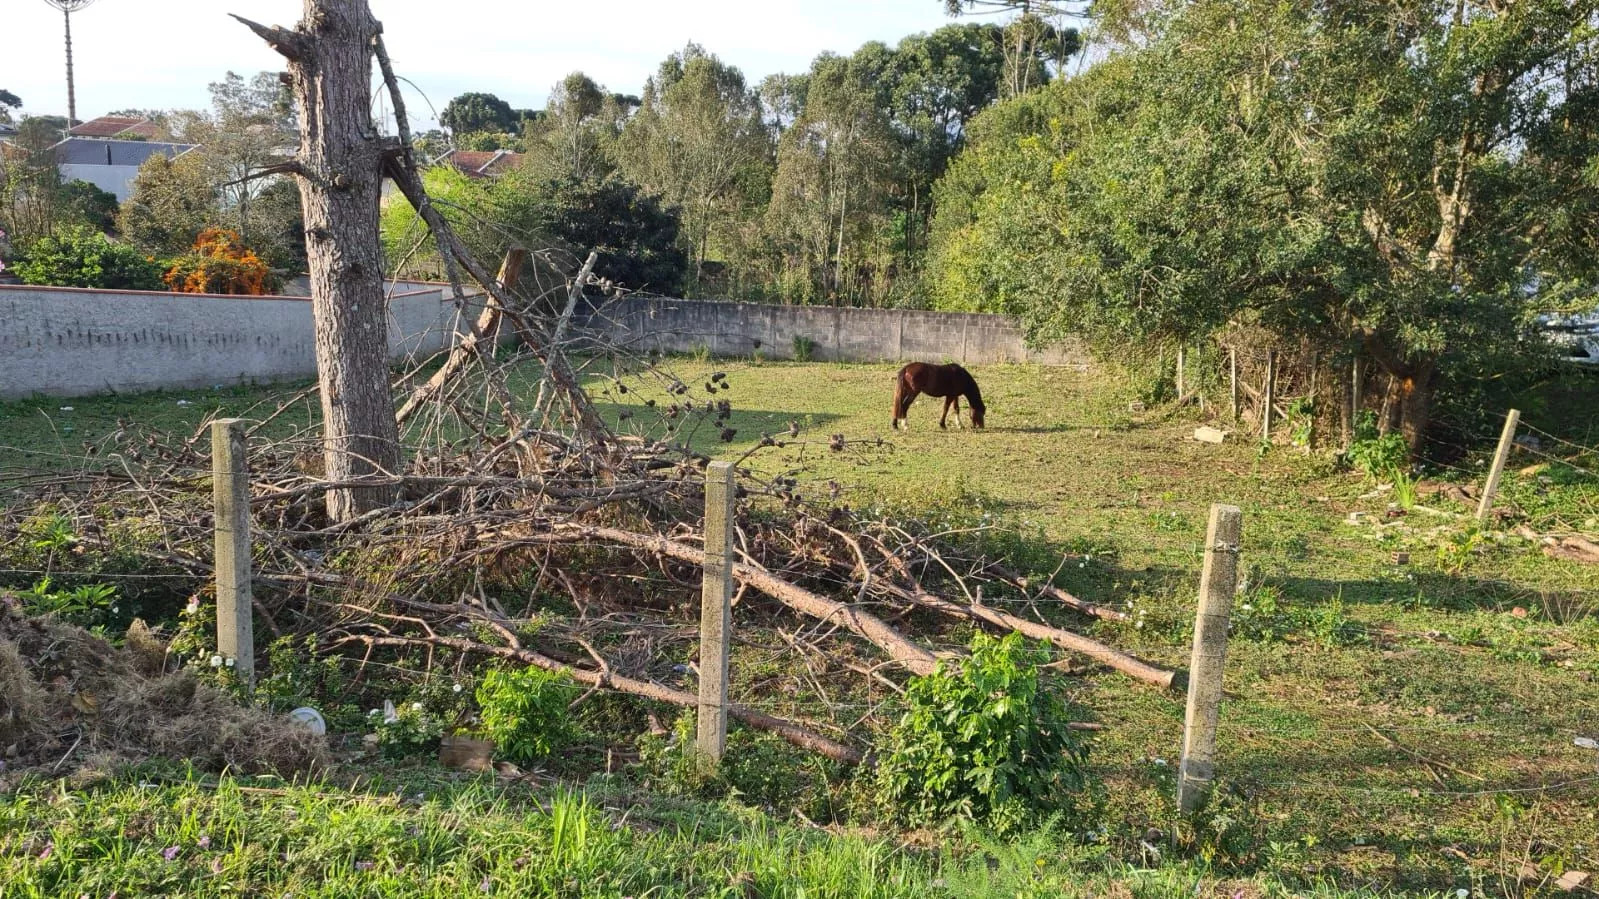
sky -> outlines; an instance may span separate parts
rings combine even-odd
[[[415,82],[424,98],[411,91],[406,98],[414,126],[426,130],[432,122],[419,121],[465,90],[493,92],[515,107],[542,108],[551,87],[569,72],[580,69],[613,91],[637,94],[662,59],[692,40],[741,69],[751,85],[772,72],[803,72],[821,51],[848,53],[873,38],[894,44],[903,36],[950,23],[939,0],[460,0],[370,0],[398,74]],[[246,75],[282,68],[281,59],[227,14],[234,13],[266,24],[293,25],[301,15],[301,0],[100,0],[72,16],[78,118],[87,119],[117,109],[201,108],[210,105],[206,87],[230,70]],[[0,86],[21,97],[25,115],[67,113],[62,15],[43,0],[0,0]]]

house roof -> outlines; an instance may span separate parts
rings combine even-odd
[[[525,158],[523,154],[505,150],[485,151],[451,150],[436,159],[434,164],[447,164],[470,176],[491,176],[503,174],[519,167]]]
[[[194,149],[195,145],[148,141],[139,141],[70,137],[51,147],[58,164],[139,166],[156,154],[164,154],[170,159]]]
[[[159,136],[159,129],[155,124],[144,118],[121,116],[102,116],[74,126],[68,130],[68,136],[90,138],[131,138],[152,139]]]

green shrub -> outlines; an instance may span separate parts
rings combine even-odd
[[[27,284],[69,287],[144,290],[164,290],[162,265],[129,246],[113,242],[98,232],[82,227],[68,230],[59,236],[42,238],[28,247],[24,258],[16,267],[17,274]]]
[[[476,695],[480,710],[482,736],[495,742],[497,755],[514,762],[531,762],[548,755],[571,739],[572,731],[569,707],[578,691],[569,677],[539,668],[527,667],[519,669],[495,669],[488,672],[477,688]]]
[[[795,335],[792,339],[792,345],[794,361],[801,362],[808,362],[812,360],[816,344],[811,338],[801,335]]]
[[[1013,633],[999,640],[980,633],[973,637],[971,657],[957,662],[941,661],[931,674],[912,679],[905,692],[906,711],[887,738],[878,772],[881,797],[902,817],[913,824],[930,824],[951,818],[968,818],[1002,833],[1012,832],[1051,812],[1072,812],[1073,796],[1087,786],[1086,748],[1067,727],[1069,720],[1062,700],[1039,686],[1037,668],[1048,657]]]
[[[1377,433],[1374,414],[1368,410],[1362,412],[1356,424],[1354,438],[1345,456],[1350,465],[1363,472],[1373,481],[1397,471],[1405,471],[1409,466],[1410,449],[1402,434],[1393,431],[1383,436]]]

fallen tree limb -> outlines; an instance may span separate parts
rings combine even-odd
[[[1186,686],[1186,673],[1161,668],[1087,637],[1062,629],[1021,618],[976,602],[961,602],[890,584],[880,586],[881,590],[906,601],[956,617],[984,622],[994,626],[1015,631],[1031,638],[1049,641],[1052,645],[1084,655],[1123,673],[1165,689],[1180,689]]]
[[[565,674],[585,685],[619,691],[684,707],[697,707],[698,696],[653,683],[564,664],[529,649],[495,646],[453,637],[437,636],[415,637],[377,636],[362,634],[349,634],[334,643],[356,642],[371,646],[426,646],[445,647],[468,653],[491,655],[515,660],[551,671]],[[727,714],[751,726],[774,733],[796,746],[845,763],[856,764],[864,760],[859,751],[818,734],[793,721],[769,715],[741,705],[729,704]]]
[[[1128,620],[1128,615],[1123,612],[1083,600],[1045,581],[1039,588],[1042,593],[1068,607],[1087,615],[1108,620],[1123,621]],[[1024,591],[1030,589],[1032,585],[1028,579],[1002,566],[990,565],[989,569]]]
[[[764,569],[745,563],[734,563],[733,574],[736,579],[802,613],[825,622],[836,622],[886,651],[893,660],[919,676],[931,673],[938,660],[931,652],[916,644],[878,617],[823,596],[776,577]],[[704,551],[662,536],[636,533],[615,528],[565,524],[548,533],[515,538],[503,545],[558,543],[594,540],[632,547],[698,565],[704,565]]]
[[[422,385],[417,387],[396,413],[397,421],[403,425],[420,407],[431,399],[472,359],[486,356],[492,353],[492,344],[500,330],[501,311],[499,303],[493,296],[486,296],[484,308],[470,330],[452,349],[444,365]],[[507,252],[498,277],[499,284],[508,291],[516,288],[529,257],[528,250],[513,248]]]

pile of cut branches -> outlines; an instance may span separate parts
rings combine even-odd
[[[688,385],[654,360],[607,341],[584,323],[621,291],[594,277],[592,252],[581,265],[569,254],[512,247],[495,276],[470,254],[421,184],[403,128],[399,148],[384,164],[439,248],[459,310],[456,332],[436,357],[417,360],[392,386],[406,458],[397,469],[367,464],[358,477],[329,481],[321,464],[335,448],[313,422],[297,432],[280,433],[301,396],[257,418],[249,449],[257,614],[272,634],[318,634],[322,650],[369,660],[378,652],[498,659],[562,671],[584,685],[689,707],[696,701],[655,666],[661,643],[691,638],[703,554],[704,454],[692,448],[701,433],[732,440],[728,378],[716,372],[702,385]],[[792,626],[782,632],[795,653],[850,659],[845,670],[827,672],[898,690],[897,677],[928,674],[948,654],[925,636],[953,623],[1027,635],[1164,688],[1177,687],[1178,675],[1035,616],[1022,617],[992,599],[1046,600],[1087,620],[1120,616],[1045,584],[1035,586],[973,547],[900,523],[804,499],[792,474],[765,477],[740,457],[736,565],[740,615],[762,615]],[[205,427],[182,439],[148,436],[131,424],[86,451],[86,470],[74,477],[21,478],[12,517],[47,506],[73,522],[79,551],[120,556],[121,564],[186,576],[198,587],[210,581],[209,458]],[[783,718],[741,705],[732,716],[838,760],[860,761],[864,749],[849,728]],[[751,452],[809,442],[796,429],[763,437]],[[403,102],[379,37],[376,53],[402,124]],[[834,434],[817,451],[870,451]],[[333,503],[337,491],[362,494],[362,502]],[[548,607],[558,599],[571,612],[552,619]],[[337,521],[332,508],[364,510]]]

